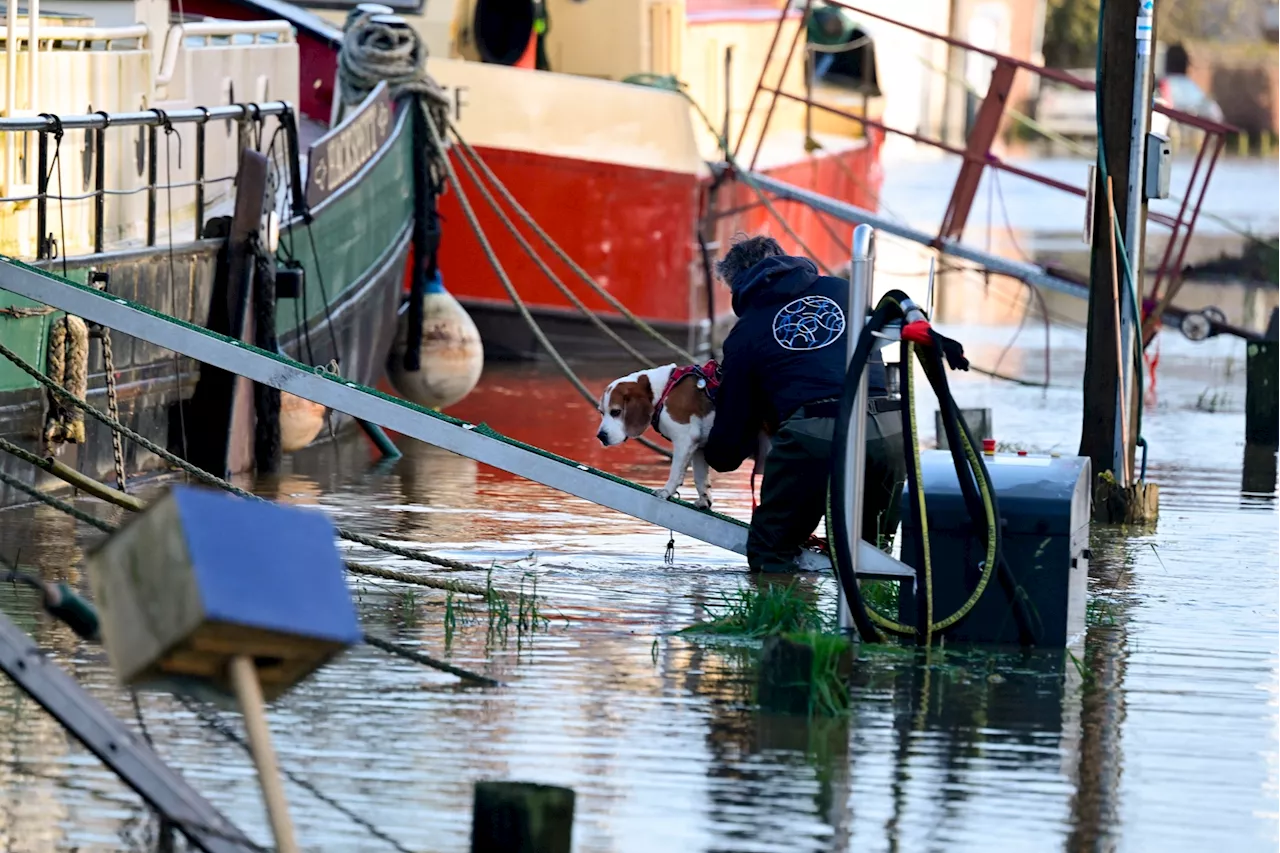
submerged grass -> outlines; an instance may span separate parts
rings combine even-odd
[[[820,716],[836,717],[848,715],[851,704],[850,692],[844,669],[852,648],[850,641],[841,635],[818,632],[786,635],[788,639],[811,647],[813,651],[809,705],[809,717]]]
[[[680,633],[700,633],[758,638],[780,634],[821,632],[831,628],[830,620],[825,617],[816,603],[799,590],[794,582],[786,586],[773,584],[758,588],[739,588],[735,593],[721,593],[721,603],[708,605],[712,620],[687,627]]]

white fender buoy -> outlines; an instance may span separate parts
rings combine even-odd
[[[282,452],[287,454],[308,446],[319,434],[325,423],[326,407],[320,404],[309,401],[287,392],[280,393],[280,411],[279,420]]]
[[[406,371],[402,362],[408,339],[408,311],[403,311],[399,318],[396,338],[388,363],[388,378],[395,391],[406,399],[428,408],[443,408],[458,402],[474,389],[482,373],[484,357],[483,346],[476,326],[463,307],[445,289],[439,271],[428,284],[423,299],[422,336],[419,371]]]

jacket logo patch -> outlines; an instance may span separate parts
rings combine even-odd
[[[834,300],[824,296],[808,296],[794,300],[779,311],[773,320],[773,332],[776,342],[785,349],[795,351],[817,350],[833,344],[840,339],[845,329],[845,319],[842,309]]]

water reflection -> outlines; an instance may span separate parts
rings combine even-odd
[[[472,786],[478,778],[514,778],[573,786],[578,793],[575,851],[1011,850],[1145,848],[1195,851],[1228,841],[1232,850],[1275,850],[1278,553],[1274,470],[1256,482],[1241,464],[1242,411],[1196,408],[1206,387],[1242,399],[1243,371],[1230,371],[1231,342],[1164,343],[1159,400],[1143,421],[1153,451],[1148,474],[1162,485],[1162,517],[1155,529],[1098,531],[1093,540],[1090,624],[1082,647],[1067,655],[934,650],[925,664],[914,650],[863,649],[853,669],[852,712],[844,721],[760,715],[753,704],[756,646],[707,642],[673,632],[709,615],[723,596],[751,583],[735,557],[677,536],[675,565],[663,564],[668,533],[400,437],[404,458],[384,465],[361,434],[293,456],[279,475],[254,484],[265,496],[327,511],[342,525],[489,566],[496,585],[513,589],[535,577],[548,602],[549,629],[533,638],[493,633],[477,608],[445,640],[443,594],[361,579],[354,587],[365,629],[501,679],[503,688],[479,689],[367,648],[354,649],[271,709],[281,762],[412,850],[467,850]],[[146,849],[147,810],[7,681],[0,683],[0,840],[19,851]],[[480,388],[454,414],[644,482],[661,482],[666,464],[634,444],[604,451],[593,439],[593,411],[553,374],[521,367],[489,370]],[[1052,338],[1053,385],[1046,389],[1016,387],[965,374],[953,382],[961,406],[992,407],[998,439],[1068,453],[1078,441],[1080,334],[1055,327]],[[248,759],[166,696],[145,695],[142,711],[162,754],[261,843],[270,839]],[[80,554],[101,536],[41,506],[0,513],[0,550],[84,590]],[[27,590],[0,584],[0,606],[124,720],[134,715],[100,653],[41,616]],[[297,832],[313,850],[391,849],[312,795],[290,788]],[[950,329],[982,367],[994,364],[1014,331],[1007,327]],[[1038,336],[1024,333],[1001,369],[1036,378],[1046,361]],[[742,518],[751,511],[746,472],[715,479],[717,506]],[[835,597],[827,578],[805,578],[801,589],[829,610]],[[622,370],[603,368],[588,383],[596,389]],[[932,402],[925,394],[918,405],[927,424]],[[83,504],[112,520],[118,512]],[[14,762],[46,775],[23,775]]]

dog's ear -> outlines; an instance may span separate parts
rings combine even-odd
[[[652,416],[654,403],[651,385],[647,376],[642,374],[632,387],[625,392],[623,402],[623,423],[627,434],[634,437],[642,434],[648,426]]]

